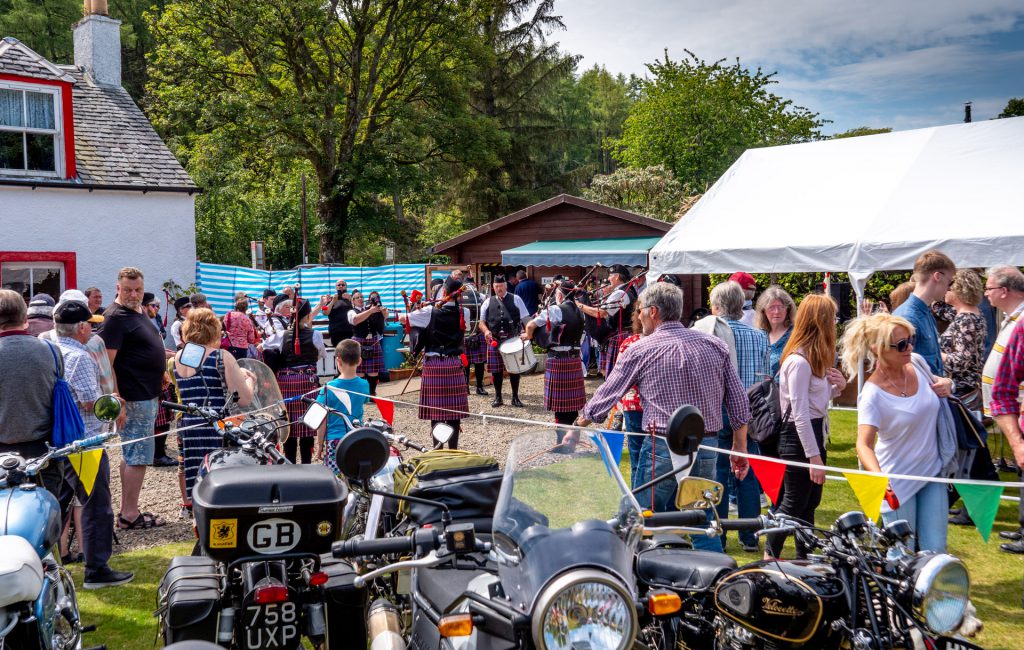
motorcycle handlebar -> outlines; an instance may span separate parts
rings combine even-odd
[[[764,528],[766,522],[759,517],[754,518],[726,519],[720,521],[721,528],[725,531],[744,531],[751,530],[756,531]]]
[[[272,461],[275,464],[284,464],[288,462],[285,456],[274,444],[270,443],[265,446],[263,450]]]
[[[707,521],[707,515],[705,511],[701,510],[687,510],[685,511],[676,511],[655,513],[644,517],[644,525],[648,527],[668,527],[672,526],[693,527],[702,527],[706,525]]]
[[[440,538],[438,532],[433,529],[419,529],[413,535],[398,537],[363,540],[357,539],[335,542],[332,546],[332,555],[336,558],[391,555],[413,552],[425,542],[436,549]]]
[[[164,400],[161,402],[161,406],[168,409],[173,411],[177,411],[185,413],[191,413],[192,409],[188,406],[180,404],[176,402]]]

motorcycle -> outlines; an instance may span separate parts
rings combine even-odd
[[[82,634],[94,630],[95,626],[82,625],[72,576],[60,563],[54,549],[62,532],[62,517],[57,499],[34,479],[50,462],[100,446],[115,434],[112,429],[57,449],[51,448],[46,454],[28,460],[15,453],[0,453],[0,646],[22,650],[81,650]],[[109,427],[117,418],[121,409],[119,400],[112,395],[103,395],[94,404],[95,415]]]
[[[158,591],[159,630],[166,644],[184,641],[205,641],[240,650],[272,649],[295,650],[305,637],[316,649],[349,647],[365,622],[363,612],[366,597],[352,587],[351,568],[326,556],[333,542],[339,538],[348,486],[324,466],[296,466],[288,463],[276,446],[287,439],[288,425],[277,383],[270,369],[254,359],[240,360],[239,365],[256,376],[253,402],[243,410],[233,398],[223,412],[165,401],[167,408],[201,416],[222,430],[226,446],[207,455],[193,491],[193,507],[199,555],[174,558],[162,579]]]

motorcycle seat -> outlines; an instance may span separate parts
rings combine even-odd
[[[697,591],[709,589],[725,574],[737,568],[735,560],[725,554],[707,551],[660,547],[642,551],[637,557],[637,575],[647,585],[671,588],[677,590]]]
[[[488,574],[486,570],[472,570],[444,567],[416,571],[416,588],[438,613],[444,613],[466,590],[470,582],[477,577]]]
[[[44,568],[36,551],[26,539],[13,535],[1,535],[0,540],[0,607],[21,602],[31,602],[36,600],[43,585]]]

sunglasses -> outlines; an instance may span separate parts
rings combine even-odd
[[[893,344],[889,344],[889,347],[897,350],[897,352],[902,353],[906,352],[908,348],[912,348],[916,342],[916,336],[913,335],[907,338],[903,339]]]

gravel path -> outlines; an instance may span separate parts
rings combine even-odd
[[[145,530],[116,530],[120,545],[115,544],[115,553],[157,546],[176,541],[193,541],[195,537],[191,520],[182,519],[179,515],[181,499],[176,468],[150,468],[147,472],[140,503],[143,510],[154,513],[168,522],[166,526]],[[474,391],[469,397],[470,412],[528,419],[553,424],[553,414],[543,410],[543,374],[526,375],[521,381],[520,397],[526,408],[514,408],[508,405],[510,394],[507,382],[504,391],[505,407],[492,408],[493,388],[488,386],[489,396],[477,396]],[[461,448],[496,457],[503,463],[510,443],[516,436],[532,428],[526,425],[468,416],[463,422],[460,444]],[[421,444],[430,444],[429,423],[417,419],[416,406],[395,405],[394,429]],[[120,454],[117,448],[110,451],[111,465],[111,487],[113,507],[116,516],[120,508]],[[419,393],[411,391],[395,399],[414,404],[418,402]],[[586,381],[588,395],[592,394],[602,380],[594,378]],[[172,431],[167,446],[169,455],[176,455],[176,446]],[[366,417],[377,416],[377,408],[368,402]]]

